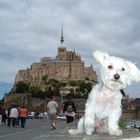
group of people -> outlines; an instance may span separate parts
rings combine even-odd
[[[64,102],[63,111],[64,115],[66,116],[67,124],[69,124],[74,121],[76,113],[76,109],[75,104],[72,100],[72,94],[68,94],[67,96],[67,100]],[[56,129],[56,125],[57,113],[60,113],[60,110],[56,101],[56,97],[54,96],[52,96],[51,99],[52,100],[48,102],[47,107],[47,111],[48,109],[51,125],[51,129]]]
[[[23,128],[24,128],[26,123],[26,119],[28,115],[28,111],[25,106],[18,107],[18,106],[13,104],[7,109],[3,109],[0,105],[0,125],[3,123],[4,124],[8,126],[8,127],[13,126],[13,127],[20,126]]]
[[[19,107],[13,104],[7,109],[3,109],[0,105],[0,126],[2,123],[10,127],[11,125],[12,127],[21,126],[23,128],[25,127],[26,121],[28,115],[28,111],[26,107],[24,106]],[[72,95],[70,94],[68,94],[67,99],[64,103],[63,108],[63,114],[66,116],[67,124],[69,124],[74,121],[74,120],[76,113],[76,108],[74,102],[72,100]],[[50,101],[48,102],[47,107],[47,112],[49,113],[49,117],[51,124],[51,129],[56,129],[56,124],[57,114],[60,113],[60,110],[58,105],[56,101],[56,97],[54,96],[52,96]]]

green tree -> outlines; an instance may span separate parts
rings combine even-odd
[[[29,85],[26,83],[22,81],[21,81],[17,83],[16,88],[16,92],[19,93],[27,93],[29,88]]]
[[[48,82],[48,75],[46,75],[42,77],[42,80],[44,84],[47,84]]]
[[[31,97],[36,98],[45,98],[46,96],[46,92],[41,91],[39,87],[32,86],[29,88],[29,92],[31,95]]]
[[[92,83],[86,83],[86,87],[88,94],[91,90],[92,88]]]
[[[40,88],[35,86],[31,86],[28,91],[30,92],[28,93],[39,93],[37,92],[41,89]]]
[[[89,77],[86,77],[85,80],[89,81]]]
[[[85,93],[89,92],[88,93],[90,92],[92,88],[92,84],[90,83],[81,82],[79,86],[81,92],[83,93],[87,92]]]
[[[0,105],[4,105],[4,99],[3,97],[0,101]]]
[[[69,81],[70,86],[77,86],[77,82],[75,81]]]

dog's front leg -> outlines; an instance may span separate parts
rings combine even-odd
[[[93,112],[89,111],[91,112],[87,112],[86,110],[85,115],[84,128],[86,135],[91,135],[93,133],[94,129],[94,116],[95,116]]]
[[[114,135],[118,136],[122,135],[122,131],[120,130],[118,125],[119,119],[121,115],[121,113],[117,111],[113,111],[115,112],[111,112],[108,117],[108,130],[110,135]]]

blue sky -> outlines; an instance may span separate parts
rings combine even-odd
[[[90,65],[92,63],[95,70],[97,70],[97,66],[95,62],[92,57],[92,52],[96,50],[101,50],[106,52],[112,55],[118,56],[131,61],[135,63],[140,68],[140,38],[140,0],[119,0],[115,1],[111,0],[76,0],[78,1],[72,0],[22,0],[0,0],[0,63],[1,67],[0,74],[0,83],[5,83],[0,86],[1,90],[0,92],[1,96],[6,90],[10,90],[8,85],[13,85],[16,73],[20,69],[25,69],[29,67],[33,62],[38,62],[42,57],[46,56],[55,57],[58,48],[60,44],[60,35],[62,24],[64,28],[64,44],[69,51],[74,49],[80,54],[86,65]],[[133,97],[140,97],[139,90],[140,92],[140,83],[134,84],[126,89],[129,95]]]
[[[11,91],[12,85],[13,84],[7,83],[0,83],[0,88],[1,86],[0,91],[0,99],[2,99],[4,94],[5,93],[9,93],[10,89]]]

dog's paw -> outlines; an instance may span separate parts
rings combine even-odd
[[[72,135],[76,134],[75,133],[75,129],[71,129],[67,131],[69,132],[68,133]]]
[[[92,135],[93,130],[91,129],[86,129],[85,131],[86,135],[90,135],[88,136]]]
[[[109,130],[109,134],[112,135],[117,136],[121,136],[122,134],[122,130]]]
[[[68,133],[72,135],[76,135],[82,133],[80,130],[76,129],[72,129],[68,130]]]

